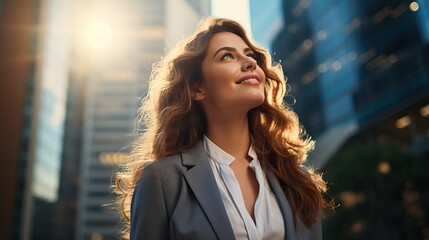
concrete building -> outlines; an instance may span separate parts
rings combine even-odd
[[[211,14],[211,2],[188,0],[100,1],[69,1],[46,0],[42,1],[0,1],[1,32],[0,36],[1,62],[1,110],[9,116],[2,118],[3,145],[2,154],[7,161],[2,169],[2,188],[6,193],[1,205],[6,221],[2,226],[1,239],[116,239],[120,233],[121,225],[117,211],[114,207],[115,198],[110,187],[112,183],[117,161],[128,153],[128,146],[133,139],[134,121],[141,98],[146,91],[152,65],[180,39],[192,33],[202,17]]]
[[[163,0],[159,1],[150,0],[136,1],[97,1],[81,1],[78,7],[75,26],[79,27],[83,32],[76,40],[73,78],[78,79],[84,91],[82,107],[80,179],[79,183],[76,231],[75,239],[117,239],[120,234],[121,226],[119,212],[114,205],[115,199],[111,187],[117,162],[129,152],[128,146],[134,138],[134,122],[141,99],[146,91],[153,64],[181,38],[193,32],[200,18],[210,12],[208,1]],[[90,36],[82,41],[82,36]]]
[[[79,3],[75,26],[82,29],[82,33],[76,30],[75,62],[77,71],[76,78],[83,78],[84,89],[82,110],[81,155],[76,228],[76,239],[117,239],[120,233],[121,227],[118,215],[119,211],[114,208],[115,198],[110,187],[113,183],[113,175],[116,169],[116,163],[127,151],[125,147],[131,142],[135,116],[139,105],[139,97],[144,93],[152,64],[161,56],[164,47],[163,42],[165,35],[164,25],[165,17],[165,1],[120,1],[83,1]]]
[[[4,145],[7,152],[3,156],[7,165],[2,168],[7,178],[1,181],[7,185],[5,197],[6,201],[1,207],[6,207],[5,214],[5,239],[49,239],[53,236],[49,230],[53,222],[53,208],[58,200],[59,176],[61,165],[62,145],[66,99],[66,95],[68,84],[69,37],[64,30],[69,28],[71,17],[71,1],[51,1],[22,1],[18,3],[14,1],[1,1],[1,40],[0,45],[2,49],[1,73],[2,94],[2,112],[11,114],[2,118],[2,127],[8,128],[6,136],[3,136]]]
[[[38,23],[37,18],[38,10],[31,8],[32,0],[19,2],[13,1],[1,1],[0,8],[0,53],[0,110],[2,113],[0,120],[0,127],[2,134],[1,145],[2,167],[0,170],[1,177],[0,185],[3,191],[0,203],[3,221],[0,231],[0,238],[5,239],[9,239],[18,238],[20,233],[19,227],[22,223],[23,201],[23,192],[25,180],[25,172],[28,156],[26,153],[29,149],[28,144],[29,139],[23,137],[24,129],[29,133],[31,118],[30,114],[24,114],[24,108],[28,105],[31,98],[27,91],[33,92],[30,86],[33,81],[29,81],[35,73],[32,67],[35,63],[35,52],[29,51],[29,46],[35,40],[29,29],[23,29],[18,25],[25,26],[36,26]]]

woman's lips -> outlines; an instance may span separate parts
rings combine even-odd
[[[242,80],[237,83],[238,84],[247,84],[254,85],[258,85],[261,83],[255,78],[250,78],[248,79]]]
[[[247,75],[241,78],[237,81],[236,80],[236,84],[242,84],[259,85],[261,82],[260,77],[256,74],[250,74],[252,75]]]

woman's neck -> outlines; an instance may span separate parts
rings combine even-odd
[[[247,114],[243,116],[238,118],[236,116],[232,117],[224,118],[214,118],[208,119],[207,126],[207,131],[206,135],[210,140],[223,150],[237,159],[246,158],[250,144],[250,137]]]

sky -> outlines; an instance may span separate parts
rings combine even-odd
[[[251,28],[250,19],[250,15],[249,0],[233,0],[235,1],[227,0],[213,0],[211,2],[212,16],[223,17],[228,18],[236,21],[243,25],[245,29],[249,32]]]

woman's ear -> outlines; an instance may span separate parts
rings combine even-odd
[[[200,101],[205,99],[206,98],[204,90],[199,86],[194,86],[192,90],[192,100]]]

